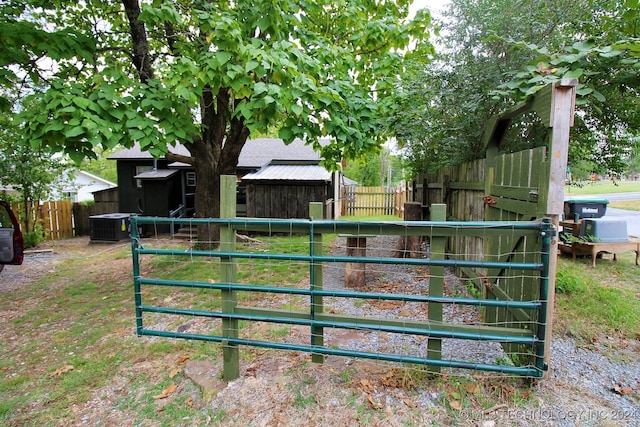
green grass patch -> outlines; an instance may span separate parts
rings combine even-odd
[[[634,254],[619,254],[617,263],[607,259],[600,260],[594,268],[590,267],[590,259],[580,259],[574,261],[565,257],[559,257],[556,285],[555,323],[557,332],[575,337],[585,342],[605,336],[621,336],[633,339],[640,336],[640,279],[637,273],[638,268],[633,261]]]
[[[609,207],[620,209],[635,211],[640,211],[640,200],[629,200],[627,201],[617,201],[611,202],[608,204],[608,208]]]
[[[140,265],[144,277],[195,283],[209,283],[213,284],[227,282],[222,275],[224,261],[216,257],[190,257],[188,247],[178,245],[173,248],[168,248],[166,244],[161,249],[174,249],[185,254],[157,255],[143,255]],[[251,258],[236,258],[235,263],[235,279],[234,283],[270,287],[289,287],[308,286],[309,262],[299,261]],[[144,285],[142,295],[143,304],[179,308],[187,308],[197,310],[216,311],[220,309],[223,298],[219,290],[185,288],[178,286],[161,286]],[[307,235],[256,235],[248,242],[239,242],[236,246],[236,251],[242,253],[300,255],[307,255],[311,249]],[[237,291],[236,296],[238,302],[258,301],[264,298],[264,293]]]
[[[584,181],[573,185],[569,185],[565,186],[565,193],[572,195],[583,195],[604,194],[630,192],[636,192],[640,191],[640,181],[616,181],[615,184],[611,181],[598,181],[594,182]]]
[[[142,274],[162,279],[170,279],[178,281],[211,282],[221,282],[221,264],[219,258],[193,258],[187,255],[155,255],[142,258],[141,265],[149,267]],[[237,258],[236,262],[237,268],[237,278],[239,283],[271,285],[281,284],[295,284],[309,274],[309,263],[303,262],[282,261],[262,259],[249,259]],[[309,254],[309,246],[308,235],[295,235],[293,236],[255,236],[258,243],[244,244],[237,244],[236,252],[255,252],[261,254],[281,254],[304,255]]]
[[[349,216],[345,215],[340,217],[339,220],[346,221],[370,221],[374,222],[379,221],[401,221],[402,219],[395,215],[382,215],[368,216],[364,215],[354,216]]]

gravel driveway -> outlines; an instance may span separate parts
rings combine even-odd
[[[61,255],[53,252],[39,252],[35,253],[27,251],[24,258],[23,264],[19,266],[9,265],[5,265],[3,270],[0,274],[0,293],[30,284],[36,279],[44,275],[53,270],[55,266],[61,259]]]

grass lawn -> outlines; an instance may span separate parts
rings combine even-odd
[[[617,255],[617,262],[612,261],[612,256],[607,254],[592,269],[590,257],[580,258],[575,261],[569,256],[559,256],[556,283],[556,311],[554,331],[556,335],[574,337],[584,345],[591,345],[597,342],[610,344],[612,350],[630,340],[640,339],[640,280],[639,267],[635,265],[633,252]]]
[[[638,272],[639,267],[635,265],[633,252],[618,255],[618,262],[611,262],[612,255],[603,255],[606,259],[598,261],[596,268],[590,268],[590,258],[574,260],[567,256],[559,256],[556,282],[556,321],[555,328],[558,334],[572,336],[576,338],[585,345],[600,341],[604,337],[622,337],[626,339],[640,339],[640,276]],[[577,186],[571,185],[565,186],[565,193],[572,196],[581,195],[640,192],[640,181],[602,181],[590,182],[586,181]],[[640,211],[640,200],[611,201],[607,206],[613,208]]]
[[[639,267],[634,264],[634,252],[618,255],[618,262],[611,262],[612,255],[603,255],[606,259],[598,261],[596,268],[590,268],[590,257],[574,261],[568,256],[559,256],[556,287],[557,294],[555,328],[558,334],[572,336],[587,346],[606,337],[621,337],[623,343],[625,339],[640,339],[640,282]],[[569,195],[578,195],[607,194],[629,192],[640,192],[640,181],[616,181],[616,185],[610,181],[598,181],[593,183],[587,182],[580,186],[565,186],[565,193]],[[607,207],[636,211],[640,211],[640,200],[610,202]]]
[[[599,181],[594,183],[587,183],[580,187],[572,186],[565,186],[565,193],[572,196],[579,195],[608,194],[631,192],[640,192],[640,181],[618,181],[616,186],[610,181]],[[640,200],[625,200],[623,201],[613,201],[609,202],[608,207],[636,211],[640,211]]]
[[[565,186],[565,193],[568,195],[583,195],[604,194],[630,192],[640,192],[640,181],[616,181],[615,184],[611,181],[599,181],[593,182],[586,181],[578,183],[577,185],[569,185]]]
[[[633,211],[640,211],[640,200],[630,200],[626,201],[619,201],[609,202],[608,207]]]

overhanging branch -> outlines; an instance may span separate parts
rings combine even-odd
[[[170,162],[179,162],[188,164],[193,166],[195,161],[194,157],[183,155],[177,154],[169,152],[166,155],[167,160]]]

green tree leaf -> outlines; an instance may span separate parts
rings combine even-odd
[[[72,128],[65,130],[64,135],[68,138],[73,138],[82,135],[85,131],[81,126],[77,126]]]

